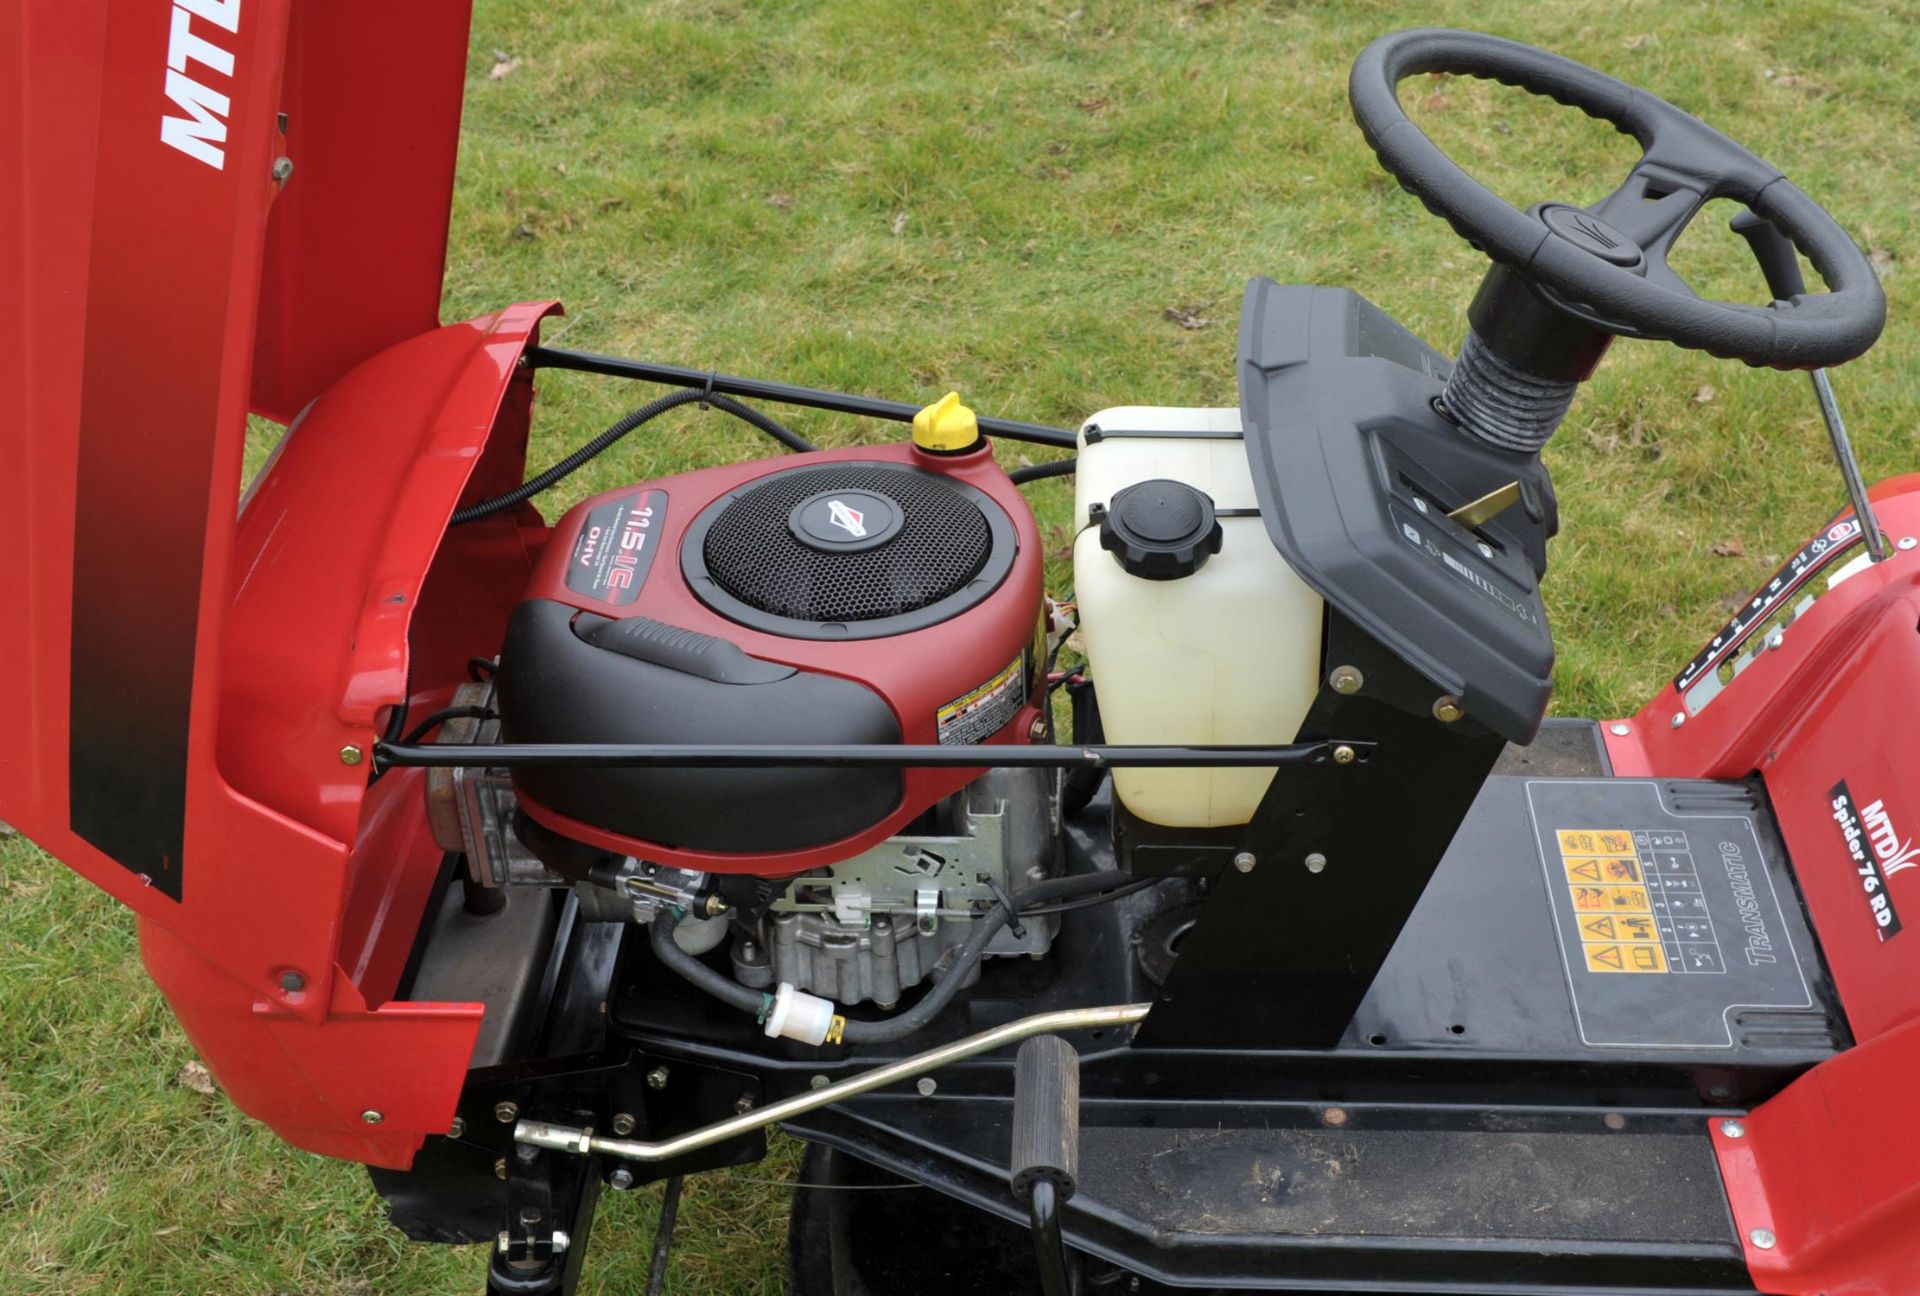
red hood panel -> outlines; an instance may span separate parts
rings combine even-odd
[[[285,153],[294,168],[269,220],[251,400],[255,410],[284,423],[351,367],[401,340],[437,327],[466,66],[470,10],[469,1],[310,0],[293,6],[281,103],[286,117]]]
[[[465,65],[468,7],[464,0],[395,6],[380,0],[67,0],[11,7],[0,41],[0,97],[16,110],[0,154],[0,454],[0,815],[115,892],[177,894],[190,771],[210,771],[221,640],[248,404],[287,418],[359,359],[435,326]]]

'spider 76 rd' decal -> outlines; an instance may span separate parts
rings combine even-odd
[[[1860,808],[1844,778],[1829,791],[1831,813],[1846,845],[1859,880],[1866,907],[1883,944],[1902,932],[1902,923],[1887,885],[1889,876],[1920,866],[1920,850],[1912,841],[1902,841],[1883,802],[1877,800]]]

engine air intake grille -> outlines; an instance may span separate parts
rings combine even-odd
[[[987,511],[1001,512],[989,498],[970,487],[929,472],[903,466],[857,463],[778,471],[734,494],[688,536],[686,560],[697,591],[703,589],[696,566],[718,590],[747,608],[780,620],[814,623],[864,623],[907,617],[961,594],[981,577],[1001,546]]]

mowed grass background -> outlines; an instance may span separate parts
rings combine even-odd
[[[1478,27],[1556,49],[1665,96],[1744,141],[1829,205],[1881,268],[1892,309],[1887,339],[1835,379],[1870,478],[1918,468],[1920,73],[1914,5],[1626,2],[1433,4],[1055,0],[1040,3],[481,0],[474,21],[464,136],[444,296],[450,320],[535,296],[565,299],[550,342],[919,401],[957,387],[982,411],[1068,425],[1111,403],[1228,404],[1240,287],[1250,275],[1352,286],[1451,353],[1483,261],[1379,172],[1345,108],[1347,66],[1371,36],[1419,22]],[[0,846],[0,1261],[13,1291],[184,1293],[477,1291],[485,1254],[409,1245],[390,1229],[361,1169],[292,1151],[225,1103],[181,1082],[192,1051],[140,969],[129,917],[18,839]],[[1619,344],[1549,451],[1564,510],[1547,596],[1561,646],[1557,709],[1605,716],[1635,709],[1766,572],[1842,501],[1804,376],[1750,370],[1664,345]],[[1630,142],[1568,110],[1474,81],[1420,79],[1403,96],[1434,137],[1511,201],[1594,201],[1619,182],[1636,155]],[[761,1166],[690,1183],[672,1281],[677,1293],[778,1292],[792,1149]],[[767,445],[720,414],[679,411],[645,430],[542,502],[554,511],[604,486],[767,452]],[[533,460],[543,466],[642,399],[648,389],[552,373],[543,377]],[[609,1197],[594,1238],[588,1292],[638,1288],[656,1199],[651,1191]],[[1716,207],[1691,230],[1676,261],[1712,294],[1765,300]],[[1066,588],[1070,483],[1035,486],[1056,593]],[[899,429],[792,411],[791,425],[825,445],[892,439]]]

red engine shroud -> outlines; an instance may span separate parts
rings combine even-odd
[[[960,456],[930,454],[911,444],[843,449],[718,467],[606,492],[578,505],[556,525],[527,594],[616,619],[636,615],[728,640],[752,656],[851,681],[878,693],[894,711],[904,744],[936,744],[939,709],[976,690],[1014,662],[1024,662],[1023,702],[984,743],[1027,742],[1043,697],[1043,569],[1038,532],[1030,508],[984,444],[979,451]],[[690,588],[679,559],[683,540],[698,516],[713,501],[759,478],[795,468],[852,462],[894,463],[943,474],[981,490],[1013,520],[1018,553],[1003,582],[982,601],[939,624],[884,637],[822,640],[787,637],[739,624],[709,607]],[[892,813],[859,834],[809,849],[759,854],[688,850],[626,838],[558,813],[521,792],[521,805],[533,818],[568,837],[606,849],[688,869],[784,876],[847,858],[895,833],[927,808],[980,775],[981,769],[915,769],[904,771],[902,800]],[[663,522],[646,537],[654,552],[636,599],[621,603],[603,601],[569,588],[566,571],[587,520],[600,505],[649,493],[665,495]]]

